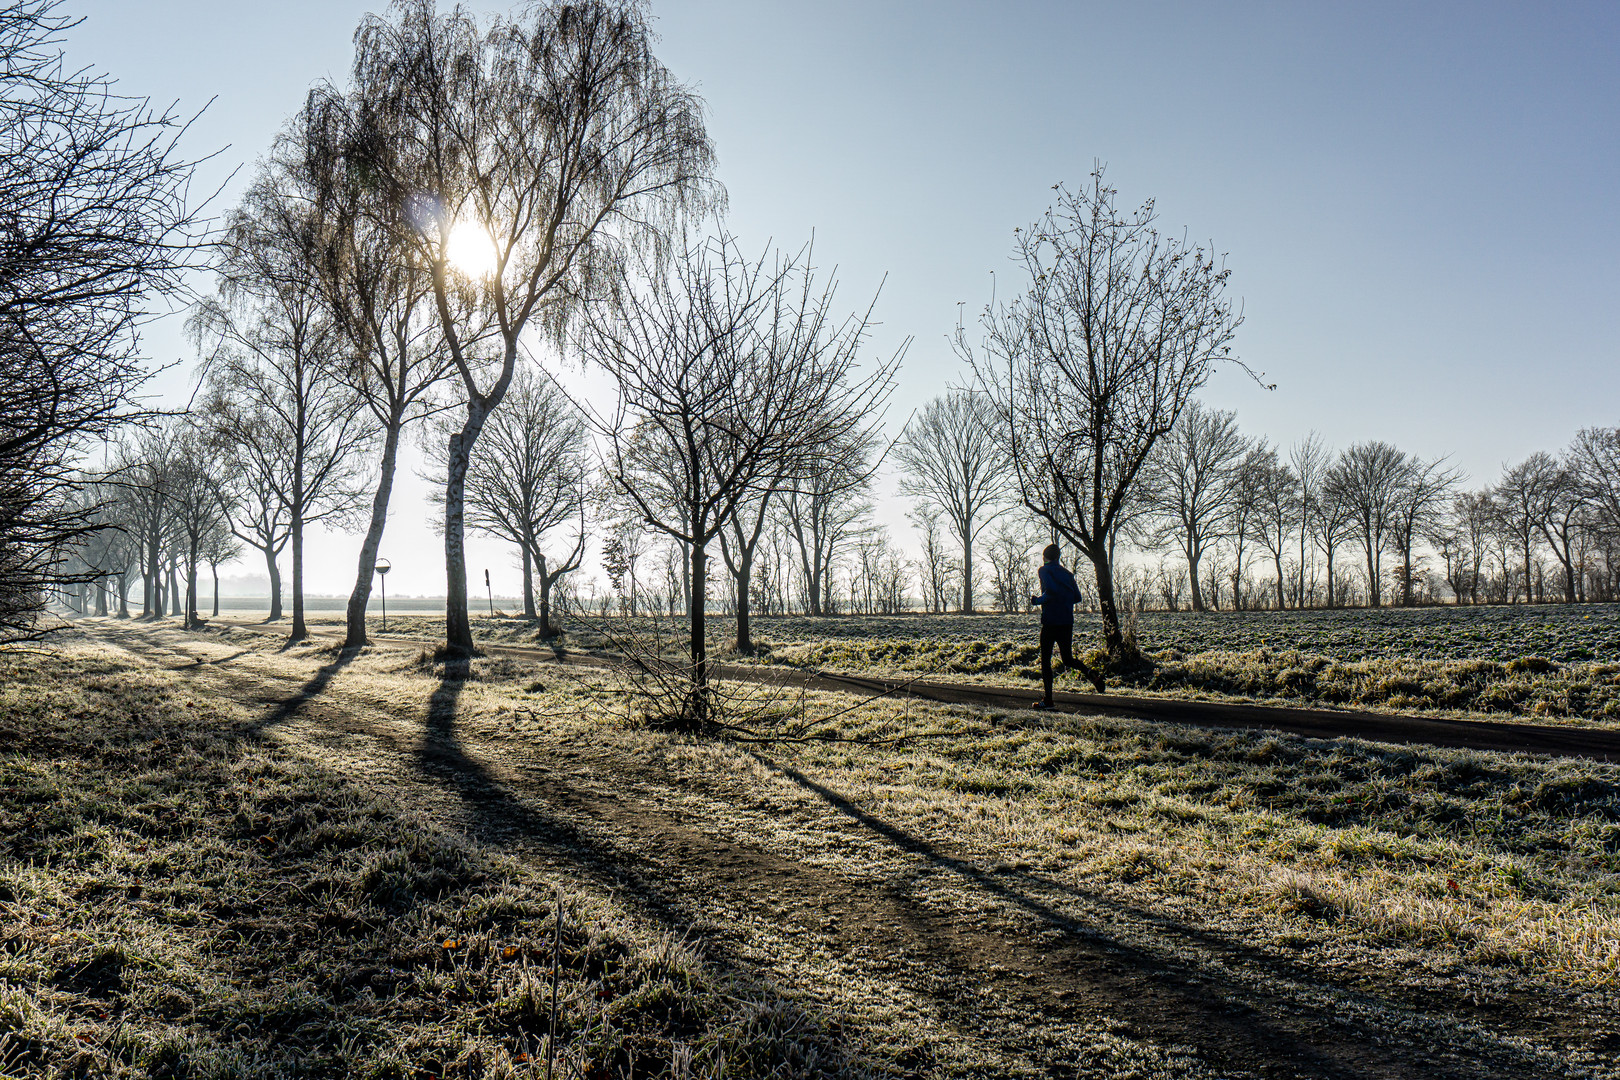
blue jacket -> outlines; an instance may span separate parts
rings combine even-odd
[[[1073,606],[1082,598],[1073,574],[1058,563],[1046,563],[1040,567],[1038,573],[1042,594],[1033,598],[1033,603],[1042,607],[1042,623],[1050,625],[1074,625]]]

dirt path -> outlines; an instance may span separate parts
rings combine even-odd
[[[715,961],[851,1016],[857,1025],[910,1024],[937,1034],[938,1046],[913,1062],[913,1075],[947,1074],[960,1059],[994,1063],[995,1075],[1061,1076],[1480,1077],[1588,1075],[1567,1070],[1559,1043],[1572,1003],[1525,998],[1506,1009],[1472,1008],[1465,998],[1413,986],[1366,986],[1352,973],[1327,974],[1291,960],[1286,951],[1260,948],[996,862],[984,853],[941,846],[876,817],[815,778],[761,755],[756,765],[774,784],[731,774],[684,780],[659,762],[611,746],[507,737],[494,725],[473,723],[458,709],[463,683],[441,682],[428,699],[403,706],[346,679],[342,661],[319,667],[153,626],[101,623],[87,632],[261,713],[265,736],[485,840],[617,890],[653,919],[700,938]]]
[[[1105,694],[1057,693],[1053,697],[1059,712],[1115,716],[1204,727],[1278,731],[1319,739],[1354,738],[1394,744],[1417,744],[1501,752],[1517,752],[1620,762],[1620,731],[1500,721],[1483,721],[1347,710]],[[915,699],[996,709],[1027,709],[1040,697],[1036,691],[922,679],[902,680],[740,665],[722,665],[722,674],[731,679],[767,681],[814,690],[911,697]],[[565,653],[549,648],[480,645],[489,654],[547,662],[608,665],[613,661],[591,654]],[[281,633],[253,623],[216,620],[239,629],[270,634]],[[389,636],[383,643],[438,644],[424,639]],[[341,640],[341,635],[315,631],[312,636]]]

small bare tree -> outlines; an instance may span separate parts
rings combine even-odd
[[[968,390],[953,390],[928,402],[912,418],[892,451],[896,462],[904,471],[899,484],[900,494],[918,497],[937,507],[961,548],[962,612],[974,611],[973,544],[981,532],[1008,508],[1010,469],[1007,444],[1000,431],[995,410],[985,395]]]
[[[609,375],[618,391],[617,411],[598,423],[611,448],[607,469],[618,491],[635,503],[648,525],[686,546],[691,584],[690,629],[691,695],[668,720],[702,729],[711,723],[705,600],[709,548],[745,500],[784,477],[809,477],[827,473],[841,447],[880,409],[890,392],[899,356],[858,377],[855,366],[870,324],[870,310],[842,320],[833,315],[834,285],[818,286],[813,271],[790,260],[746,259],[731,238],[690,241],[664,266],[644,259],[638,279],[618,290],[613,300],[589,308],[580,343],[585,356]],[[642,463],[648,456],[666,475],[671,498],[657,498],[642,486]]]
[[[1288,464],[1281,461],[1275,449],[1267,448],[1249,466],[1254,469],[1255,509],[1252,532],[1262,547],[1271,555],[1275,571],[1275,592],[1278,610],[1287,608],[1284,559],[1294,540],[1301,503],[1299,478]]]
[[[1231,358],[1230,345],[1240,318],[1224,295],[1229,273],[1209,250],[1160,235],[1151,201],[1129,214],[1122,214],[1099,166],[1088,188],[1075,193],[1058,186],[1057,205],[1027,230],[1017,230],[1014,257],[1023,270],[1022,293],[1009,302],[987,306],[982,317],[984,346],[974,350],[960,325],[955,340],[993,406],[1007,438],[1023,503],[1039,518],[1076,545],[1093,565],[1105,644],[1115,664],[1136,658],[1128,653],[1114,594],[1112,544],[1141,472],[1159,440],[1169,432],[1218,363]]]
[[[542,637],[553,637],[557,630],[552,620],[552,593],[559,579],[581,566],[587,538],[585,519],[589,499],[591,445],[584,417],[548,379],[521,369],[515,377],[504,409],[492,414],[470,460],[466,484],[467,526],[517,545],[521,556],[525,616],[539,621]],[[428,429],[427,455],[442,477],[448,438],[441,438],[456,421],[445,418]],[[556,529],[575,522],[573,539],[563,542],[561,558],[547,555],[547,540]],[[539,608],[535,603],[536,574],[539,582]]]
[[[178,426],[174,439],[172,463],[167,491],[169,511],[186,575],[185,626],[195,628],[202,624],[197,609],[198,575],[206,544],[210,536],[220,529],[225,519],[224,509],[217,497],[217,476],[227,467],[202,431],[192,424]]]
[[[1312,522],[1322,495],[1321,491],[1324,474],[1329,462],[1329,453],[1320,435],[1313,430],[1295,443],[1289,453],[1289,462],[1299,482],[1299,504],[1296,519],[1298,526],[1298,572],[1296,588],[1296,606],[1302,608],[1315,602],[1312,598],[1315,591],[1314,560],[1309,557]]]
[[[1526,604],[1532,602],[1535,564],[1534,552],[1540,545],[1542,538],[1541,531],[1543,492],[1557,468],[1555,460],[1547,453],[1538,451],[1522,462],[1507,468],[1493,489],[1501,529],[1510,536],[1521,559],[1520,568],[1524,583]]]
[[[1382,556],[1388,548],[1391,530],[1404,486],[1408,483],[1412,462],[1407,454],[1386,443],[1372,441],[1353,445],[1339,456],[1326,479],[1333,500],[1346,509],[1352,534],[1362,543],[1366,563],[1367,601],[1370,607],[1381,607]]]
[[[1414,581],[1417,576],[1414,560],[1415,545],[1442,519],[1448,501],[1462,479],[1461,470],[1445,465],[1443,458],[1428,462],[1413,458],[1391,508],[1390,535],[1394,550],[1402,559],[1399,575],[1401,590],[1400,606],[1412,607]]]
[[[940,525],[939,511],[930,503],[922,503],[907,512],[921,543],[920,558],[916,566],[924,606],[929,613],[942,613],[946,610],[954,572],[954,566],[945,548],[944,538]]]
[[[1200,581],[1200,566],[1206,549],[1222,535],[1234,491],[1234,481],[1249,444],[1238,429],[1233,411],[1207,410],[1197,400],[1191,402],[1164,439],[1160,440],[1146,466],[1151,475],[1151,507],[1158,520],[1153,539],[1176,543],[1186,559],[1192,611],[1205,611]]]
[[[291,540],[293,617],[289,641],[307,637],[303,582],[305,530],[312,524],[348,519],[365,498],[357,463],[374,434],[361,419],[362,401],[339,375],[335,357],[345,348],[331,317],[316,266],[321,255],[319,209],[301,196],[283,164],[267,162],[228,221],[220,249],[218,297],[198,305],[188,327],[205,356],[206,395],[203,408],[213,441],[241,475],[240,504],[250,509],[265,489],[277,503]]]

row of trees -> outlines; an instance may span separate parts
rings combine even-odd
[[[1472,533],[1456,469],[1372,441],[1332,455],[1313,437],[1284,454],[1197,403],[1197,393],[1230,351],[1240,319],[1225,294],[1229,273],[1210,249],[1161,235],[1151,202],[1125,212],[1100,169],[1014,239],[1019,286],[954,336],[968,384],[924,406],[890,448],[878,432],[904,346],[886,359],[867,358],[872,307],[844,308],[810,252],[748,254],[725,231],[701,102],[652,56],[645,9],[631,3],[537,4],[493,21],[409,0],[362,23],[349,82],[317,87],[278,139],[212,245],[219,286],[188,324],[204,360],[198,399],[189,415],[123,440],[100,476],[72,476],[44,520],[98,536],[114,524],[130,551],[79,543],[69,571],[62,539],[36,546],[60,577],[144,582],[143,611],[173,610],[183,567],[193,616],[198,565],[233,542],[262,555],[279,598],[278,557],[291,556],[293,637],[303,636],[304,533],[313,524],[365,526],[348,615],[348,645],[358,646],[402,443],[415,424],[441,485],[449,655],[471,655],[464,536],[469,527],[504,537],[520,549],[527,607],[550,630],[553,596],[602,533],[604,566],[635,606],[638,562],[655,537],[677,566],[691,633],[691,721],[707,717],[706,602],[717,562],[730,573],[739,649],[751,648],[750,612],[796,605],[810,612],[898,609],[912,579],[929,607],[975,607],[982,561],[1001,607],[1023,606],[1032,545],[1060,536],[1084,557],[1110,655],[1129,663],[1118,586],[1135,548],[1180,553],[1192,607],[1253,605],[1255,564],[1269,563],[1275,605],[1343,602],[1341,550],[1356,550],[1367,602],[1418,600],[1426,547],[1469,596],[1489,595],[1491,545],[1512,534],[1527,596],[1536,553],[1551,549],[1575,598],[1612,519],[1612,433],[1587,432],[1561,460],[1536,458],[1473,501],[1491,508]],[[914,507],[923,557],[909,568],[870,519],[870,479],[890,454]],[[572,401],[554,378],[570,362],[606,375],[610,401]],[[130,353],[99,361],[115,402],[128,400]],[[70,443],[56,449],[23,468],[27,476],[60,475]],[[172,266],[156,256],[133,287],[160,287]]]

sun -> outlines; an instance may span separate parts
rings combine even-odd
[[[498,254],[496,246],[489,233],[475,223],[466,221],[455,224],[450,231],[446,247],[446,255],[448,263],[462,274],[470,278],[484,278],[495,272],[498,264]]]

